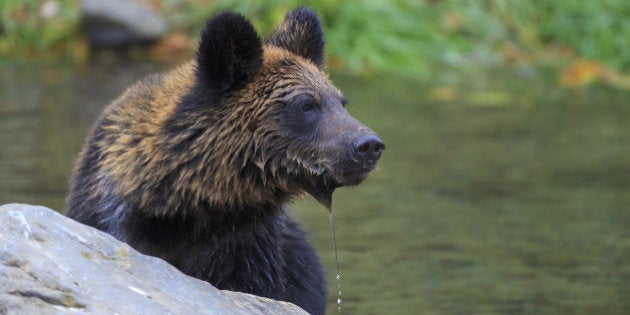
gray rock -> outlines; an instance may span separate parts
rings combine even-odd
[[[109,235],[69,219],[47,208],[20,204],[9,204],[0,207],[0,314],[59,314],[76,313],[101,314],[307,314],[292,304],[235,292],[221,291],[207,283],[185,275],[161,259],[140,254],[126,244],[118,241]]]
[[[91,46],[99,48],[118,48],[138,44],[142,44],[154,42],[166,33],[167,29],[167,24],[159,15],[149,9],[127,0],[83,0],[81,10],[83,25],[88,37]]]

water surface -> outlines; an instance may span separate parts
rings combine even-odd
[[[439,71],[433,81],[424,82],[386,77],[360,79],[338,73],[332,77],[349,98],[348,111],[375,130],[388,145],[378,169],[361,186],[335,191],[333,206],[340,267],[343,278],[343,314],[626,314],[630,312],[630,93],[596,86],[573,92],[556,88],[555,79],[538,70],[505,69],[488,74],[451,74]],[[69,174],[89,128],[104,106],[134,81],[148,74],[171,66],[153,62],[102,60],[85,65],[46,61],[36,62],[0,61],[0,203],[25,202],[63,210]],[[295,201],[296,217],[305,224],[328,272],[330,314],[336,313],[337,287],[327,211],[309,198]]]

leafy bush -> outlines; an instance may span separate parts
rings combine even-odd
[[[630,0],[567,0],[545,1],[494,0],[480,1],[458,0],[348,0],[344,1],[328,0],[274,0],[266,1],[244,0],[240,1],[228,0],[156,0],[149,3],[161,10],[173,30],[184,30],[191,34],[198,34],[208,16],[220,10],[236,10],[249,17],[260,32],[268,34],[280,23],[285,13],[301,5],[308,5],[317,10],[322,18],[327,36],[329,63],[332,68],[357,73],[390,72],[418,77],[429,76],[437,64],[460,69],[484,67],[506,63],[551,64],[556,67],[565,68],[579,58],[602,63],[602,75],[629,81],[628,77],[619,73],[630,71],[630,50],[626,49],[630,35]],[[2,0],[0,4],[0,55],[29,52],[47,52],[54,49],[72,53],[80,46],[78,1],[62,0]],[[56,8],[52,15],[43,13],[52,6]]]
[[[0,55],[19,54],[28,54],[40,52],[46,52],[54,48],[65,48],[65,52],[71,52],[76,45],[79,32],[79,1],[63,0],[56,1],[48,0],[1,0],[0,5]]]
[[[216,9],[221,10],[229,9],[238,11],[252,18],[256,27],[264,33],[269,33],[282,19],[286,12],[303,4],[310,6],[318,12],[323,20],[327,41],[327,50],[331,58],[330,63],[332,67],[362,73],[385,70],[402,73],[413,73],[426,70],[429,60],[422,58],[431,47],[423,45],[424,37],[433,36],[427,29],[423,29],[419,16],[421,3],[414,1],[397,0],[385,1],[346,1],[324,0],[312,1],[276,0],[262,4],[257,1],[248,0],[240,2],[226,1],[218,1]]]
[[[587,0],[531,1],[503,0],[474,1],[462,0],[427,1],[419,0],[352,0],[346,1],[317,0],[305,2],[319,12],[324,22],[328,40],[328,50],[334,66],[361,72],[384,71],[427,76],[431,64],[443,64],[454,67],[463,67],[473,65],[492,65],[507,62],[546,62],[550,59],[564,59],[566,55],[599,60],[618,70],[630,71],[630,50],[625,49],[630,37],[630,2],[623,0],[591,1]],[[222,0],[217,2],[213,10],[231,9],[239,11],[253,18],[258,28],[268,33],[282,18],[283,14],[304,2],[294,0],[275,0],[264,4],[251,0],[238,2]]]

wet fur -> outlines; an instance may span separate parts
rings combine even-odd
[[[76,166],[68,199],[68,216],[109,233],[146,254],[161,257],[188,275],[208,281],[219,288],[245,292],[295,303],[313,314],[324,314],[326,293],[323,271],[314,250],[307,242],[305,233],[291,217],[286,203],[293,197],[304,193],[304,179],[324,173],[316,131],[304,131],[283,120],[283,107],[303,92],[337,98],[344,98],[323,72],[323,35],[318,17],[311,11],[303,8],[290,13],[266,44],[262,44],[251,24],[240,15],[225,13],[210,20],[203,35],[197,58],[170,72],[149,77],[133,85],[117,100],[107,107],[95,125]]]

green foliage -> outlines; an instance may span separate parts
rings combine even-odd
[[[630,70],[630,51],[625,48],[630,37],[630,2],[621,0],[590,1],[586,0],[532,1],[502,0],[475,1],[459,0],[431,1],[425,0],[338,1],[324,0],[304,1],[290,0],[275,0],[264,4],[251,0],[237,2],[222,0],[217,2],[216,9],[230,9],[239,11],[253,18],[257,27],[264,32],[270,32],[273,26],[279,22],[285,12],[303,4],[311,6],[319,12],[324,22],[328,41],[328,50],[333,66],[356,72],[382,71],[424,76],[428,75],[431,65],[442,64],[454,67],[467,67],[477,65],[492,65],[508,62],[545,62],[562,50],[573,56],[601,60],[615,69],[626,71]]]
[[[449,12],[461,16],[461,26],[445,33],[444,36],[452,36],[447,48],[461,54],[479,49],[496,52],[507,44],[512,44],[535,57],[542,57],[559,48],[567,49],[575,56],[603,61],[617,69],[626,71],[630,70],[630,53],[626,49],[630,35],[630,2],[621,0],[589,1],[585,0],[573,1],[568,0],[552,1],[504,1],[500,0],[480,1],[451,0],[438,3],[434,6],[438,19],[443,19]],[[434,20],[428,24],[440,22]]]
[[[54,1],[48,0],[1,0],[0,5],[0,55],[19,54],[27,54],[39,52],[43,52],[62,47],[69,51],[76,44],[79,27],[79,1],[63,0]]]
[[[285,13],[301,5],[307,5],[317,10],[322,18],[327,38],[327,49],[331,68],[362,74],[386,72],[418,77],[428,77],[437,64],[460,69],[476,68],[507,63],[553,64],[564,65],[565,61],[580,58],[602,61],[609,68],[627,73],[630,69],[630,50],[626,49],[630,35],[630,0],[569,0],[547,1],[491,0],[483,1],[455,0],[432,1],[428,0],[305,0],[236,1],[232,0],[164,0],[155,2],[173,30],[183,30],[197,35],[209,15],[222,10],[236,10],[249,17],[261,33],[269,34],[282,19]],[[2,0],[0,6],[0,54],[45,51],[65,47],[65,51],[72,51],[79,40],[79,24],[78,1],[62,0]],[[51,2],[58,6],[57,14],[47,17],[42,16],[42,8]]]
[[[591,59],[604,60],[616,69],[630,71],[630,52],[627,48],[630,43],[630,2],[622,0],[616,0],[594,1],[581,0],[575,1],[547,2],[544,12],[548,12],[540,30],[540,36],[545,40],[573,48],[580,55]]]
[[[313,1],[279,0],[262,3],[250,0],[237,2],[231,1],[218,1],[217,10],[235,10],[251,17],[257,29],[266,34],[270,33],[275,25],[281,22],[285,13],[301,5],[307,5],[315,9],[320,15],[323,21],[327,39],[327,48],[333,68],[341,68],[348,71],[364,73],[384,70],[395,72],[413,74],[419,71],[426,71],[429,60],[421,57],[432,47],[427,47],[422,44],[425,38],[433,36],[429,30],[423,28],[419,16],[421,4],[417,1],[402,0],[380,1],[344,1],[322,0]]]
[[[427,60],[421,56],[429,54],[430,47],[426,47],[422,44],[433,35],[421,27],[421,21],[418,17],[421,8],[400,0],[395,5],[380,1],[344,1],[333,11],[328,11],[328,40],[330,47],[330,54],[337,57],[350,71],[373,70],[385,70],[402,73],[412,74],[417,71],[425,71],[427,67]]]

